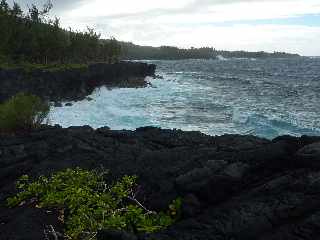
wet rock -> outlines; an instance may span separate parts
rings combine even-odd
[[[152,78],[157,79],[164,79],[164,77],[160,75],[156,75]]]
[[[97,128],[97,133],[103,133],[101,134],[105,133],[109,133],[111,129],[112,128],[106,126],[98,129]]]
[[[62,107],[63,106],[61,102],[54,102],[54,107]]]

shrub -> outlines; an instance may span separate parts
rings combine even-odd
[[[148,210],[134,197],[134,189],[136,185],[136,176],[125,176],[115,183],[108,185],[104,180],[104,174],[100,174],[95,171],[89,171],[78,168],[73,170],[69,169],[54,174],[50,177],[41,176],[38,180],[31,182],[28,176],[22,176],[17,182],[17,187],[20,191],[17,195],[7,200],[10,207],[25,204],[29,199],[39,208],[57,208],[61,214],[60,218],[65,224],[65,233],[67,238],[72,239],[93,239],[98,230],[105,229],[120,230],[124,230],[136,233],[139,232],[154,232],[167,227],[175,221],[178,209],[175,207],[180,207],[181,201],[177,200],[170,205],[170,210],[166,213],[156,213]]]
[[[6,102],[0,105],[0,132],[12,132],[22,130],[29,130],[38,127],[44,120],[47,116],[49,112],[50,108],[48,104],[42,101],[39,97],[32,95],[28,95],[23,93],[19,93]]]

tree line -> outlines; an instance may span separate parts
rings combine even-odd
[[[184,59],[208,59],[213,58],[215,54],[215,49],[207,47],[197,48],[183,49],[175,47],[167,46],[156,47],[146,46],[141,46],[133,44],[134,43],[121,42],[123,51],[123,58],[132,59],[159,59],[168,60],[177,59],[175,60]]]
[[[142,46],[136,45],[130,42],[121,42],[123,51],[123,58],[130,59],[151,59],[168,60],[191,59],[215,59],[218,55],[228,58],[278,58],[297,57],[300,55],[281,52],[266,53],[262,51],[258,52],[236,51],[230,51],[218,50],[212,47],[192,48],[186,49],[168,46],[155,47],[147,46]]]
[[[1,0],[0,5],[0,60],[14,62],[14,63],[27,62],[40,64],[63,63],[82,63],[97,62],[101,61],[110,63],[118,61],[121,54],[121,46],[115,38],[104,40],[100,39],[100,34],[96,33],[93,29],[89,28],[85,31],[74,31],[71,29],[66,30],[60,27],[60,19],[56,17],[53,19],[48,16],[49,11],[53,8],[52,4],[49,0],[41,10],[34,5],[30,6],[27,13],[24,13],[19,5],[15,2],[11,7],[6,0]]]

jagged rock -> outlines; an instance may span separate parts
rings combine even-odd
[[[208,168],[204,167],[206,168],[197,168],[185,174],[180,176],[176,179],[176,183],[177,185],[182,191],[189,192],[197,191],[198,189],[203,187],[208,184],[212,176],[212,171]]]
[[[270,141],[251,136],[228,135],[217,137],[207,136],[198,132],[185,132],[178,130],[166,130],[150,127],[141,128],[134,131],[114,131],[107,127],[94,130],[89,126],[65,128],[56,126],[42,128],[29,133],[0,136],[0,240],[43,239],[43,230],[45,225],[52,225],[61,232],[63,227],[54,214],[47,216],[45,209],[35,209],[24,206],[9,210],[5,205],[5,199],[15,193],[14,183],[17,178],[24,174],[34,177],[67,168],[79,167],[87,169],[110,169],[108,179],[112,181],[126,174],[138,176],[139,191],[137,197],[148,209],[166,211],[169,203],[180,196],[184,205],[181,210],[182,218],[176,224],[158,233],[139,235],[140,240],[217,240],[221,239],[248,240],[316,239],[319,235],[320,198],[319,137],[310,137],[304,136],[300,138],[285,136]],[[118,239],[137,239],[133,235],[120,232],[116,235],[108,236]],[[111,231],[101,231],[100,238],[107,235]]]
[[[109,133],[111,129],[112,128],[106,126],[98,129],[97,128],[97,132],[102,134],[105,133]]]
[[[210,168],[213,173],[217,173],[221,171],[225,166],[229,165],[227,164],[229,163],[223,160],[210,160],[204,165],[209,168]]]
[[[154,75],[153,78],[156,79],[164,79],[164,77],[160,75]]]
[[[61,102],[54,102],[54,107],[62,107],[63,106]]]
[[[0,69],[0,102],[4,101],[20,92],[30,93],[51,101],[59,102],[63,100],[71,101],[84,99],[93,92],[94,89],[101,86],[116,87],[122,86],[127,87],[131,87],[146,86],[147,82],[144,80],[148,76],[154,76],[156,67],[154,64],[150,64],[135,62],[124,62],[112,64],[100,63],[90,65],[86,68],[65,69],[54,71],[45,71],[39,70],[29,71],[21,69]]]
[[[234,163],[229,165],[223,170],[223,174],[224,174],[233,178],[238,179],[242,179],[242,178],[246,172],[250,167],[249,165],[244,163],[238,162],[239,163]]]

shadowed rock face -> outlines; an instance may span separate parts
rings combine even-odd
[[[29,72],[24,71],[23,69],[16,69],[6,70],[0,69],[0,102],[3,101],[20,92],[30,93],[52,101],[71,100],[77,100],[82,99],[91,94],[96,87],[106,86],[115,87],[139,87],[146,86],[147,82],[144,80],[148,76],[154,76],[156,67],[155,65],[135,62],[121,62],[114,64],[109,64],[101,63],[89,65],[87,69],[86,68],[50,71],[36,70]]]
[[[319,148],[320,137],[303,137],[299,138],[284,136],[270,141],[251,136],[228,135],[219,137],[212,137],[196,132],[189,132],[166,130],[148,127],[130,131],[113,131],[106,127],[96,130],[86,127],[75,127],[64,129],[57,127],[47,127],[26,135],[16,136],[1,136],[0,141],[0,240],[35,239],[43,239],[43,230],[45,225],[53,225],[57,231],[62,231],[63,227],[57,220],[55,212],[48,213],[42,209],[34,209],[26,206],[10,209],[4,207],[5,199],[14,193],[14,181],[23,174],[36,176],[71,167],[79,167],[91,169],[103,167],[110,170],[110,180],[126,174],[135,174],[139,176],[140,191],[139,198],[148,207],[156,210],[165,209],[172,200],[179,196],[183,199],[182,219],[171,227],[156,234],[136,236],[116,231],[103,231],[98,234],[99,239],[186,240],[215,240],[219,239],[250,240],[318,239],[320,235],[320,189]]]

